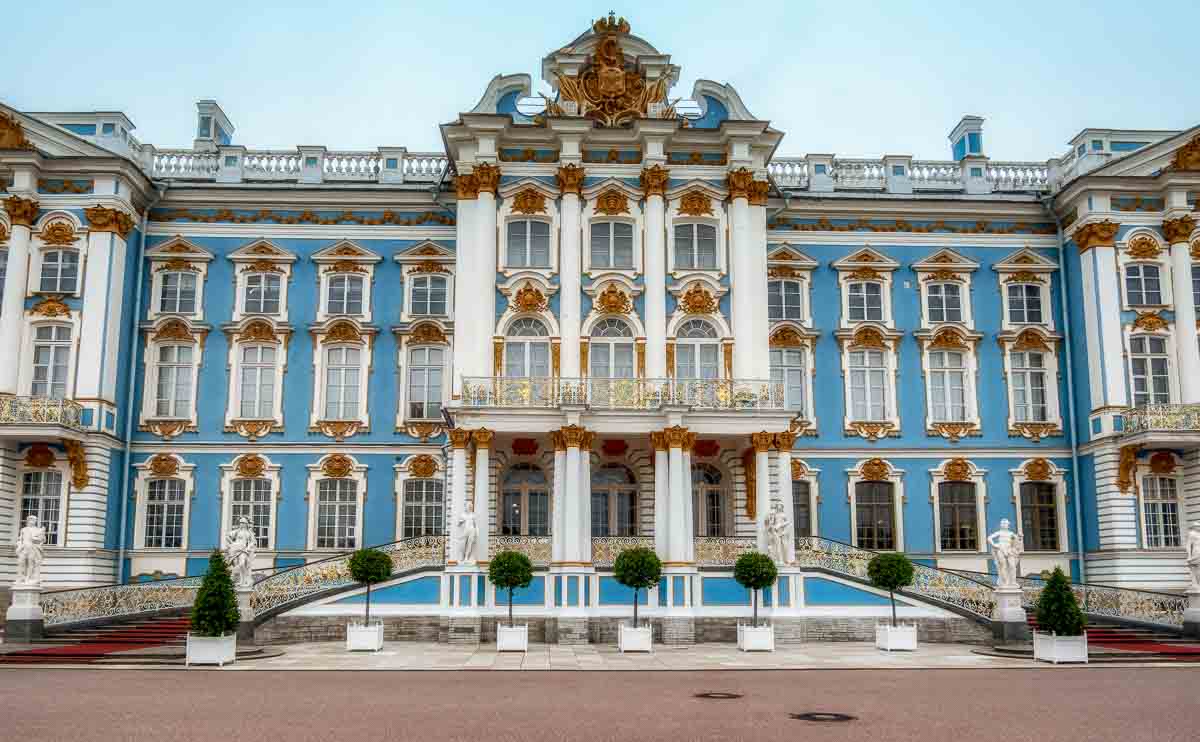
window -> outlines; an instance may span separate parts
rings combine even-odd
[[[349,549],[358,548],[356,540],[358,511],[357,498],[357,482],[352,479],[323,479],[318,482],[318,500],[316,548],[323,549]]]
[[[162,274],[161,281],[158,312],[162,313],[193,314],[196,310],[196,274],[188,272],[170,272]]]
[[[37,516],[40,525],[46,529],[45,543],[49,546],[60,546],[59,527],[63,486],[63,477],[60,471],[28,471],[23,474],[23,482],[20,523],[22,526],[30,515]]]
[[[719,344],[716,331],[712,325],[702,320],[689,320],[682,325],[677,332],[675,374],[678,380],[707,380],[719,378]]]
[[[415,348],[409,354],[409,384],[408,393],[409,415],[411,419],[439,419],[442,397],[443,349],[437,348]]]
[[[636,481],[630,470],[619,464],[607,464],[593,470],[591,485],[591,535],[595,537],[616,536],[633,536],[637,534],[637,496]]]
[[[697,464],[692,466],[692,480],[695,533],[696,537],[721,537],[729,535],[729,523],[731,519],[727,502],[727,494],[723,485],[723,474],[716,468],[707,464]]]
[[[1009,313],[1009,322],[1016,324],[1039,324],[1043,322],[1041,286],[1034,284],[1008,284],[1007,293]]]
[[[893,485],[887,482],[857,482],[855,486],[855,503],[857,547],[872,550],[891,550],[895,548],[894,508]]]
[[[360,352],[359,348],[335,347],[327,350],[325,369],[326,375],[325,402],[325,420],[353,420],[359,418],[360,364]]]
[[[40,291],[44,293],[67,294],[72,294],[76,292],[78,281],[79,255],[77,251],[71,250],[52,250],[44,253],[42,257]]]
[[[447,279],[439,276],[417,276],[412,279],[412,301],[411,314],[423,316],[445,316],[447,312]]]
[[[591,224],[591,259],[590,264],[592,269],[602,268],[633,269],[633,225],[623,222],[599,222]]]
[[[360,276],[344,275],[334,275],[329,279],[328,314],[359,316],[363,314],[364,279]]]
[[[148,482],[145,518],[144,544],[146,548],[181,548],[183,544],[184,526],[184,481],[180,479],[155,479]]]
[[[1052,483],[1042,482],[1025,482],[1020,485],[1022,531],[1024,535],[1024,548],[1028,551],[1055,551],[1059,550],[1058,519],[1055,487]]]
[[[1134,406],[1139,407],[1149,404],[1165,404],[1170,402],[1169,383],[1169,366],[1166,341],[1163,337],[1132,337],[1130,343],[1131,363],[1133,382]]]
[[[549,536],[549,490],[546,477],[541,468],[528,464],[518,464],[511,468],[501,484],[501,535],[514,536]]]
[[[875,282],[856,282],[848,284],[849,321],[883,321],[882,294],[882,284]]]
[[[241,348],[240,381],[240,406],[239,417],[246,419],[273,419],[274,409],[276,374],[276,347],[267,345],[261,346],[246,346]]]
[[[1200,310],[1200,266],[1193,265],[1191,269],[1193,303],[1196,308]],[[2,272],[0,272],[0,288],[3,285]]]
[[[611,318],[599,321],[593,328],[589,351],[589,373],[593,380],[612,379],[629,379],[635,377],[634,358],[634,346],[631,329],[624,321]]]
[[[941,482],[939,486],[938,498],[940,522],[940,548],[944,551],[976,551],[979,546],[977,500],[974,483],[966,482]]]
[[[3,296],[3,289],[6,281],[7,269],[8,250],[5,247],[0,250],[0,296]]]
[[[257,545],[261,549],[268,549],[270,545],[272,483],[267,479],[258,478],[254,479],[235,479],[232,483],[232,497],[230,511],[230,528],[236,527],[242,517],[248,518],[255,532]]]
[[[1018,422],[1043,422],[1048,420],[1048,412],[1046,390],[1047,377],[1044,352],[1013,352],[1010,361],[1012,382],[1014,419]]]
[[[505,376],[511,378],[550,377],[548,333],[545,326],[540,321],[530,318],[522,318],[513,322],[508,331],[508,339],[505,344]]]
[[[811,506],[811,485],[809,481],[793,480],[792,485],[793,519],[796,547],[800,547],[800,539],[814,535],[813,530],[813,522]]]
[[[1154,265],[1133,264],[1126,266],[1125,279],[1128,304],[1132,306],[1159,305],[1163,304],[1161,289],[1159,268]]]
[[[716,230],[714,226],[703,224],[680,224],[675,226],[674,239],[675,261],[675,270],[713,270],[717,269],[716,244]]]
[[[277,315],[280,314],[281,276],[273,274],[254,273],[247,276],[246,280],[245,313],[252,314]]]
[[[51,326],[40,326],[35,329],[33,378],[31,392],[32,396],[62,399],[66,397],[68,369],[71,346],[71,330],[68,326],[55,325]]]
[[[928,322],[962,322],[963,318],[960,285],[952,283],[934,283],[927,286]]]
[[[771,348],[769,354],[771,379],[773,384],[781,386],[783,390],[786,408],[797,412],[804,416],[806,399],[805,391],[806,373],[804,362],[804,350],[796,348]]]
[[[548,268],[550,264],[550,226],[547,222],[535,220],[515,220],[508,223],[507,232],[507,266],[511,268],[527,267],[532,268]]]
[[[883,350],[850,351],[849,361],[851,401],[851,419],[858,421],[883,421],[887,419],[887,387],[886,370]]]
[[[158,347],[157,378],[155,417],[178,418],[189,418],[191,414],[192,384],[193,367],[192,360],[193,347],[189,345],[167,345]]]
[[[402,538],[413,538],[423,536],[437,536],[445,533],[444,518],[444,502],[443,483],[436,479],[410,479],[405,482],[403,500],[403,531]]]
[[[1177,484],[1175,478],[1151,475],[1142,478],[1142,498],[1146,548],[1179,548],[1181,544],[1181,536]]]
[[[930,383],[932,418],[935,422],[948,422],[963,421],[967,420],[966,387],[966,373],[964,369],[964,356],[962,352],[942,351],[931,351],[930,356]]]
[[[801,285],[800,281],[784,280],[773,280],[768,283],[768,314],[770,320],[803,320],[803,307]]]

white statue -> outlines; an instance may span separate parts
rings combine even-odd
[[[227,536],[226,557],[229,564],[235,586],[239,588],[248,588],[253,587],[253,564],[257,547],[257,538],[252,524],[248,517],[242,516]]]
[[[778,564],[789,564],[792,560],[791,555],[792,541],[790,537],[790,530],[791,520],[787,515],[781,502],[775,501],[772,505],[771,511],[765,519],[765,524],[768,546],[768,555]]]
[[[477,534],[476,518],[471,505],[467,503],[457,519],[456,526],[458,533],[459,549],[457,561],[461,564],[471,564],[475,563],[474,553]]]
[[[1190,573],[1192,591],[1200,591],[1200,521],[1195,521],[1190,525],[1186,545],[1186,563]]]
[[[45,528],[40,525],[37,515],[29,515],[26,520],[26,525],[20,529],[16,540],[15,549],[17,561],[17,574],[14,585],[34,587],[40,585],[41,568],[44,557],[44,547],[46,539]]]
[[[997,531],[988,536],[987,541],[991,545],[993,557],[996,564],[998,577],[998,588],[1019,588],[1018,579],[1020,571],[1020,561],[1023,550],[1023,533],[1010,531],[1010,520],[1002,519]]]

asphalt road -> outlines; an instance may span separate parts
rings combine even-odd
[[[219,740],[225,742],[379,740],[603,740],[795,739],[948,742],[1105,740],[1142,741],[1195,740],[1200,729],[1200,669],[1091,668],[1087,669],[638,672],[259,672],[0,669],[0,739],[20,741]],[[836,712],[859,717],[847,722],[805,722],[788,716],[807,712]],[[739,699],[700,700],[692,694],[713,691],[745,694]]]

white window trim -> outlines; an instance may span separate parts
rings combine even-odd
[[[432,271],[426,266],[420,264],[408,267],[404,275],[404,292],[400,322],[412,322],[435,321],[446,322],[453,321],[455,296],[455,284],[454,275],[449,266],[444,266],[444,271]],[[442,314],[412,314],[414,285],[417,278],[443,278],[446,282],[446,312]]]
[[[368,403],[370,376],[373,365],[372,357],[375,331],[369,328],[364,328],[349,320],[337,320],[318,332],[314,331],[314,348],[313,352],[314,380],[313,406],[310,415],[310,427],[317,430],[322,422],[329,422],[324,418],[325,406],[325,360],[327,350],[334,347],[358,347],[360,351],[360,390],[358,402],[358,417],[350,422],[358,422],[362,430],[369,429],[370,424]],[[331,342],[327,339],[332,331],[344,324],[348,324],[358,333],[359,342],[335,341]]]
[[[666,241],[667,245],[667,274],[669,278],[678,281],[686,281],[697,276],[710,276],[718,280],[729,272],[726,241],[726,224],[725,211],[722,207],[715,210],[716,215],[711,217],[681,216],[677,213],[678,199],[672,201],[666,215],[667,227]],[[684,225],[705,225],[715,228],[716,248],[715,269],[690,268],[676,268],[675,228]]]
[[[1047,333],[1055,333],[1054,308],[1051,302],[1051,286],[1057,266],[1042,256],[1028,249],[1022,249],[993,266],[996,275],[1001,304],[1002,332],[1016,334],[1028,328],[1039,328]],[[1014,284],[1027,284],[1039,286],[1043,321],[1039,323],[1015,322],[1011,319],[1008,300],[1008,287]]]
[[[25,446],[18,451],[18,463],[15,473],[14,493],[12,512],[12,540],[8,543],[15,543],[20,531],[24,524],[21,520],[24,475],[29,472],[57,471],[61,476],[62,480],[58,513],[57,531],[59,538],[59,544],[47,545],[47,549],[58,549],[66,546],[68,538],[67,528],[69,520],[68,513],[73,488],[71,484],[72,472],[65,453],[54,449],[54,462],[48,467],[33,467],[26,464],[26,457],[31,446]],[[39,525],[47,526],[40,521]]]
[[[977,547],[975,551],[959,550],[943,550],[941,545],[940,496],[940,485],[949,481],[959,482],[963,480],[949,480],[946,469],[955,459],[945,459],[937,469],[930,469],[930,492],[929,499],[933,509],[933,544],[935,553],[944,553],[948,555],[988,554],[986,512],[986,506],[988,501],[986,480],[987,470],[978,468],[973,462],[967,461],[970,471],[967,481],[975,486],[976,508]]]
[[[86,234],[81,235],[77,230],[76,234],[79,239],[76,243],[68,245],[48,245],[41,242],[36,233],[33,234],[33,243],[29,255],[28,284],[26,296],[60,296],[77,298],[82,295],[85,277],[87,258],[87,238]],[[78,255],[78,266],[75,290],[71,292],[43,291],[41,286],[42,278],[42,268],[45,254],[52,251],[73,252]]]
[[[373,289],[375,265],[381,260],[379,256],[347,240],[342,241],[313,255],[311,260],[317,265],[318,277],[318,296],[316,322],[323,323],[334,318],[343,319],[350,319],[358,323],[367,324],[372,323],[373,311]],[[335,276],[355,276],[363,278],[363,313],[359,315],[334,314],[329,311],[329,295],[330,279]]]
[[[239,422],[245,420],[270,422],[272,431],[283,430],[283,390],[287,364],[287,355],[290,336],[290,329],[286,327],[271,327],[271,335],[275,338],[274,342],[263,339],[244,339],[243,336],[248,330],[261,329],[256,323],[272,324],[264,320],[251,320],[236,330],[229,332],[227,363],[229,370],[229,385],[224,424],[226,432],[236,430]],[[244,346],[270,345],[276,345],[275,364],[276,379],[271,418],[241,418],[241,387],[240,378],[242,362],[242,350]]]
[[[925,397],[926,430],[929,434],[957,440],[959,436],[957,429],[943,427],[963,425],[970,426],[965,434],[977,434],[982,430],[978,401],[978,358],[977,349],[978,337],[962,332],[961,326],[944,324],[937,333],[924,338],[920,337],[922,351],[921,358]],[[963,372],[964,376],[965,418],[960,421],[935,421],[932,388],[934,370],[931,363],[931,355],[936,352],[960,352],[964,358]],[[938,343],[941,338],[946,338],[946,343]]]
[[[558,211],[549,204],[553,203],[548,200],[546,213],[537,214],[516,213],[512,211],[513,198],[504,198],[498,216],[497,262],[501,273],[506,279],[520,273],[531,273],[539,275],[546,281],[559,271],[559,252],[561,224]],[[514,266],[508,264],[507,246],[508,224],[518,221],[539,221],[549,225],[549,263],[548,267]]]
[[[285,325],[288,321],[288,294],[293,264],[297,258],[266,240],[257,240],[229,254],[229,258],[234,264],[235,304],[231,321],[237,323],[250,316],[267,318]],[[246,312],[246,296],[248,277],[255,274],[277,274],[280,278],[280,313],[272,315]]]
[[[1137,501],[1140,547],[1145,550],[1155,552],[1179,552],[1186,547],[1188,516],[1185,505],[1186,494],[1184,489],[1183,462],[1178,456],[1170,452],[1159,452],[1171,457],[1175,467],[1169,472],[1155,472],[1150,464],[1149,460],[1139,460],[1134,472]],[[1175,483],[1180,546],[1176,547],[1154,547],[1149,545],[1145,508],[1145,489],[1142,484],[1145,477],[1152,477],[1172,479]]]
[[[1125,357],[1126,382],[1128,399],[1131,406],[1135,405],[1135,395],[1133,382],[1133,366],[1134,354],[1131,348],[1131,341],[1139,337],[1165,339],[1165,357],[1167,361],[1169,404],[1178,404],[1181,399],[1179,359],[1173,332],[1173,324],[1162,330],[1155,331],[1140,329],[1131,324],[1123,326]]]
[[[1067,506],[1068,500],[1064,471],[1050,461],[1051,473],[1049,480],[1031,480],[1026,475],[1026,469],[1035,459],[1023,461],[1020,467],[1010,470],[1012,485],[1012,499],[1015,517],[1014,530],[1022,528],[1021,485],[1027,482],[1046,481],[1054,485],[1057,516],[1057,526],[1060,537],[1059,549],[1055,551],[1028,551],[1029,554],[1065,554],[1070,552],[1070,533],[1067,527]]]
[[[69,316],[50,319],[40,318],[27,311],[27,318],[22,331],[21,350],[19,358],[23,359],[18,370],[18,387],[22,396],[32,396],[34,353],[36,330],[41,327],[52,326],[68,326],[71,332],[70,349],[68,360],[65,399],[75,398],[76,381],[80,344],[80,329],[82,322],[80,312],[72,312]],[[16,362],[11,357],[7,362]]]
[[[820,486],[819,481],[820,469],[811,468],[806,463],[793,456],[791,460],[792,474],[789,484],[788,502],[793,506],[786,513],[789,518],[793,518],[794,510],[794,498],[790,488],[791,483],[799,481],[806,482],[809,488],[809,506],[812,537],[819,537],[821,532],[820,525]]]
[[[187,423],[187,430],[194,431],[197,427],[198,391],[198,378],[205,344],[203,332],[192,331],[192,391],[191,408],[186,418],[161,417],[156,414],[156,388],[157,390],[159,348],[166,345],[187,345],[189,341],[168,339],[156,340],[154,335],[170,321],[182,322],[182,320],[172,319],[159,323],[159,327],[146,330],[143,357],[144,368],[141,419],[143,424],[155,421],[179,421]]]
[[[393,468],[395,473],[394,484],[395,518],[395,530],[393,539],[398,541],[404,538],[404,491],[409,480],[427,479],[441,482],[443,490],[443,510],[444,530],[448,532],[450,525],[448,521],[450,514],[450,494],[447,479],[446,465],[439,454],[430,454],[436,463],[436,469],[432,477],[417,477],[411,471],[410,466],[419,454],[407,457],[404,462],[395,464]]]
[[[807,271],[801,276],[798,270],[795,276],[778,276],[772,275],[769,269],[768,276],[768,292],[771,282],[795,282],[799,284],[800,307],[801,319],[778,318],[774,319],[769,318],[769,306],[768,310],[768,317],[772,327],[784,323],[796,323],[806,328],[811,327],[812,322],[811,301],[811,282]]]
[[[588,198],[582,209],[581,220],[581,247],[583,272],[591,279],[608,274],[620,275],[632,280],[643,272],[643,238],[645,226],[644,217],[638,198],[627,198],[628,214],[610,215],[597,213],[595,209],[597,198]],[[591,263],[591,228],[594,223],[619,222],[632,225],[633,268],[593,267]]]
[[[147,319],[152,321],[160,317],[169,316],[180,317],[194,321],[203,321],[204,315],[204,293],[207,271],[207,263],[202,262],[188,263],[187,267],[179,266],[167,267],[167,263],[158,259],[151,259],[151,283],[149,303],[147,310]],[[159,309],[164,276],[168,273],[190,273],[196,276],[196,298],[194,311],[190,313],[163,312]]]
[[[846,258],[834,262],[832,266],[838,273],[838,281],[841,309],[839,328],[850,329],[866,325],[880,325],[893,330],[895,325],[893,301],[894,271],[900,266],[897,262],[868,247],[864,247]],[[850,283],[876,282],[881,284],[881,300],[883,316],[881,320],[854,320],[850,319],[849,290]]]
[[[221,476],[218,494],[220,501],[219,543],[224,548],[231,524],[233,492],[233,481],[240,479],[264,479],[269,481],[271,486],[270,509],[270,528],[268,532],[268,545],[266,549],[258,551],[260,556],[265,552],[272,552],[276,550],[278,526],[278,502],[282,499],[281,478],[281,465],[271,463],[267,457],[260,454],[242,454],[229,463],[220,465]],[[238,471],[240,461],[247,456],[256,456],[264,462],[263,472],[255,477],[244,477]]]
[[[1143,228],[1132,230],[1116,243],[1115,250],[1117,261],[1117,277],[1121,299],[1122,310],[1127,311],[1143,312],[1170,309],[1174,306],[1172,269],[1169,246],[1164,246],[1161,239],[1151,230]],[[1160,304],[1131,304],[1126,282],[1126,269],[1132,265],[1151,266],[1158,268],[1161,299]],[[1160,251],[1156,257],[1136,257],[1130,254],[1129,247],[1134,241],[1146,238],[1152,240]]]
[[[404,430],[406,422],[419,423],[441,423],[442,418],[423,419],[409,418],[407,405],[409,386],[410,354],[413,349],[430,348],[441,350],[443,354],[442,375],[441,386],[442,390],[441,401],[443,407],[449,402],[452,385],[450,381],[453,373],[452,340],[449,334],[445,343],[429,342],[412,342],[407,336],[398,338],[397,349],[397,365],[399,380],[397,395],[399,404],[396,419],[396,430]]]
[[[876,323],[871,323],[869,328],[880,334],[884,340],[884,348],[880,348],[860,345],[858,339],[868,326],[860,324],[858,330],[852,335],[841,334],[840,338],[842,342],[841,362],[843,382],[844,404],[844,430],[848,433],[863,434],[854,426],[864,424],[881,423],[889,426],[888,435],[898,435],[901,424],[898,407],[898,354],[894,348],[899,341],[898,333],[889,331]],[[851,396],[851,377],[849,359],[850,353],[861,350],[876,350],[884,355],[884,376],[887,387],[886,391],[887,417],[883,420],[858,420],[853,417],[853,408]]]
[[[904,525],[904,505],[906,501],[903,480],[904,472],[885,461],[889,469],[889,476],[883,480],[868,479],[863,476],[862,471],[863,466],[872,460],[868,459],[860,462],[857,467],[847,470],[847,501],[849,505],[851,545],[857,547],[856,485],[861,482],[872,481],[883,481],[893,484],[894,534],[894,552],[905,552]]]
[[[812,272],[819,264],[793,246],[785,243],[768,251],[768,282],[775,280],[788,280],[799,281],[801,285],[802,320],[769,320],[772,332],[779,326],[789,324],[811,330],[814,324],[812,308],[812,291],[813,285]]]
[[[932,328],[944,325],[956,325],[963,326],[969,330],[974,330],[974,321],[971,297],[971,285],[969,274],[957,274],[952,278],[933,278],[932,274],[918,275],[921,319],[923,328]],[[960,302],[962,317],[961,321],[946,320],[934,321],[930,316],[929,309],[930,287],[934,285],[948,285],[958,286],[960,294]]]
[[[189,549],[190,509],[195,493],[195,464],[187,464],[181,456],[170,454],[159,454],[134,465],[136,472],[133,495],[136,499],[133,548],[140,551],[147,550],[145,543],[146,511],[149,481],[157,479],[181,479],[184,483],[184,505],[181,546],[176,548],[161,548],[155,547],[151,550],[172,553],[185,552]],[[176,473],[170,476],[159,476],[152,471],[151,464],[157,456],[173,459],[176,465]]]
[[[362,536],[364,521],[364,509],[367,496],[367,467],[350,456],[351,470],[345,477],[331,477],[324,474],[323,467],[330,458],[340,454],[330,454],[321,458],[318,462],[307,467],[308,473],[306,489],[307,513],[307,536],[306,547],[308,551],[321,552],[339,552],[345,549],[333,548],[317,548],[318,481],[325,479],[346,478],[356,482],[356,515],[355,538],[356,548],[363,548]]]
[[[792,326],[802,338],[801,344],[797,346],[781,345],[769,343],[768,350],[768,362],[772,350],[799,350],[803,356],[803,362],[806,373],[804,396],[804,415],[797,415],[800,419],[810,422],[809,429],[815,431],[817,423],[814,388],[816,383],[816,370],[814,366],[814,355],[812,351],[812,345],[817,338],[806,335],[804,330]],[[784,324],[780,323],[773,326],[773,333],[779,329]],[[794,321],[788,324],[795,325]]]
[[[1059,342],[1058,338],[1034,329],[1028,329],[1019,334],[1013,335],[1003,335],[998,339],[1002,346],[1002,358],[1008,408],[1008,429],[1011,436],[1020,435],[1027,438],[1038,439],[1043,435],[1034,431],[1051,425],[1049,435],[1061,435],[1063,431],[1063,422],[1060,409],[1059,390],[1060,361],[1058,352]],[[1011,381],[1012,377],[1012,352],[1025,352],[1014,348],[1025,337],[1030,339],[1035,335],[1047,348],[1027,348],[1023,349],[1044,353],[1049,359],[1046,365],[1047,381],[1046,389],[1047,405],[1047,420],[1043,422],[1017,421],[1015,414],[1014,386]],[[1042,326],[1034,325],[1028,328],[1039,328]],[[1025,332],[1033,333],[1026,337]],[[1036,428],[1029,428],[1031,424]]]

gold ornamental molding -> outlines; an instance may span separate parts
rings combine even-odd
[[[9,238],[9,234],[4,224],[0,223],[0,243],[7,242]]]
[[[471,430],[463,428],[456,428],[449,430],[448,435],[453,449],[464,449],[468,447],[471,437]]]
[[[802,348],[807,346],[807,340],[795,329],[788,326],[783,326],[774,331],[770,336],[769,343],[770,347],[793,348]]]
[[[772,266],[768,268],[768,278],[800,278],[804,277],[804,272],[791,266],[783,265],[781,266]]]
[[[1053,467],[1047,459],[1039,457],[1031,460],[1025,464],[1023,472],[1026,480],[1034,482],[1043,482],[1050,481],[1053,476]]]
[[[1177,466],[1176,459],[1171,453],[1164,451],[1160,451],[1153,454],[1150,459],[1149,464],[1152,473],[1159,475],[1170,475],[1175,473]]]
[[[725,374],[727,379],[732,379],[734,375],[733,373],[734,361],[733,357],[734,349],[734,343],[732,340],[724,343],[722,347],[723,351],[724,365]]]
[[[586,175],[585,169],[577,164],[569,163],[558,168],[556,172],[556,182],[562,195],[572,194],[580,196]]]
[[[606,190],[599,195],[596,200],[594,209],[596,213],[609,216],[625,214],[629,213],[628,199],[625,193],[614,188]]]
[[[339,321],[332,325],[324,334],[323,343],[330,344],[340,343],[362,345],[366,342],[362,334],[352,323],[345,321]]]
[[[344,478],[350,475],[354,468],[353,461],[347,456],[343,454],[332,454],[322,462],[321,467],[322,472],[326,477],[335,478]]]
[[[1200,134],[1185,145],[1176,151],[1173,156],[1170,167],[1172,170],[1185,171],[1200,171]]]
[[[431,323],[423,323],[412,329],[408,336],[408,342],[411,345],[422,344],[447,344],[447,338],[443,330],[435,324]]]
[[[1019,436],[1030,440],[1034,442],[1039,442],[1046,437],[1063,434],[1061,429],[1057,424],[1046,422],[1019,422],[1014,424],[1010,427],[1009,435],[1013,437]]]
[[[1092,223],[1081,226],[1073,234],[1071,238],[1076,244],[1080,253],[1086,252],[1097,246],[1112,246],[1120,226],[1112,221],[1105,221]]]
[[[191,427],[187,421],[175,420],[150,421],[145,425],[144,429],[160,437],[165,441],[176,437],[180,435]]]
[[[19,121],[15,118],[0,112],[0,150],[12,150],[35,151],[35,147],[26,137]]]
[[[478,193],[490,193],[495,195],[498,188],[500,177],[500,167],[489,163],[479,163],[474,166],[473,174],[478,189]]]
[[[798,436],[790,431],[780,432],[774,434],[775,438],[775,447],[781,451],[791,451]]]
[[[851,348],[863,348],[883,350],[888,350],[888,344],[882,332],[876,328],[870,327],[861,327],[856,331],[851,339],[849,346]]]
[[[280,338],[276,334],[270,323],[264,320],[254,320],[245,326],[245,327],[238,335],[237,340],[242,343],[253,342],[262,342],[276,344],[280,343]]]
[[[944,281],[964,281],[962,274],[948,269],[942,268],[933,271],[922,276],[921,279],[923,282]]]
[[[972,466],[965,458],[955,458],[947,462],[943,469],[943,475],[947,482],[970,482],[972,478]]]
[[[431,438],[441,434],[443,429],[440,424],[419,422],[417,423],[409,423],[404,427],[404,431],[409,435],[420,440],[423,444]]]
[[[350,260],[340,260],[326,266],[322,272],[328,274],[359,273],[365,274],[369,272],[366,267]]]
[[[530,282],[526,282],[524,286],[516,291],[510,300],[513,310],[521,312],[542,312],[547,310],[548,302],[544,294]]]
[[[927,350],[942,350],[965,351],[970,349],[970,346],[963,336],[956,330],[951,328],[944,328],[937,333],[928,343]]]
[[[502,375],[503,367],[504,350],[505,342],[503,337],[494,337],[493,342],[493,375],[498,377]]]
[[[68,461],[72,472],[71,483],[73,488],[78,491],[86,488],[90,482],[84,447],[81,442],[64,438],[62,442],[66,452]]]
[[[408,459],[407,466],[409,472],[413,477],[425,479],[433,477],[436,473],[438,469],[437,461],[431,456],[427,454],[421,454]]]
[[[928,431],[930,434],[940,436],[952,442],[957,442],[962,438],[979,432],[977,427],[974,423],[964,422],[936,422],[931,424]]]
[[[513,198],[512,207],[513,213],[526,214],[544,214],[546,209],[546,196],[539,190],[532,188],[527,188],[517,193]]]
[[[748,201],[751,206],[766,206],[768,202],[770,186],[767,181],[756,181],[751,181],[748,191]]]
[[[1012,344],[1011,350],[1017,352],[1031,351],[1052,352],[1052,348],[1042,336],[1034,330],[1026,329],[1017,335]]]
[[[490,449],[494,436],[494,432],[485,428],[480,428],[472,432],[472,437],[477,449]]]
[[[874,482],[883,482],[888,481],[891,475],[892,468],[889,462],[880,458],[871,458],[863,463],[860,467],[859,471],[860,477],[863,481]]]
[[[409,271],[410,274],[450,274],[451,272],[445,265],[431,260],[425,260],[414,265]]]
[[[389,209],[384,211],[376,217],[367,217],[351,211],[339,211],[333,216],[325,217],[307,208],[298,214],[264,209],[250,213],[239,213],[229,209],[219,209],[212,213],[200,213],[187,209],[170,209],[152,213],[155,221],[168,222],[183,220],[195,223],[221,223],[250,224],[264,222],[289,225],[302,224],[332,225],[351,224],[366,226],[392,225],[397,226],[415,226],[427,224],[454,226],[457,220],[451,215],[426,211],[409,218]]]
[[[60,181],[54,182],[47,179],[39,178],[37,184],[39,192],[51,194],[85,194],[90,193],[94,186],[93,181],[89,180],[82,180],[78,182],[71,179],[64,179]]]
[[[775,446],[775,434],[765,431],[761,431],[750,434],[751,442],[756,453],[767,452]]]
[[[970,225],[958,226],[939,220],[923,225],[916,225],[906,220],[875,221],[863,217],[846,224],[835,224],[828,216],[821,216],[813,223],[799,223],[784,219],[777,219],[767,224],[768,230],[788,230],[802,232],[857,232],[929,234],[940,233],[972,235],[977,234],[1010,235],[1016,234],[1055,235],[1057,230],[1054,224],[1034,224],[1026,222],[1007,223],[978,220]]]
[[[56,459],[54,452],[46,443],[34,443],[29,448],[24,459],[24,463],[27,467],[36,468],[48,468],[54,466]]]
[[[663,440],[667,449],[674,448],[683,448],[687,443],[689,432],[688,428],[681,426],[673,426],[664,429],[662,432]]]
[[[352,437],[362,430],[362,423],[358,421],[321,421],[317,423],[318,430],[324,435],[332,438],[337,442],[342,442],[347,438]]]
[[[39,206],[39,202],[33,199],[24,199],[17,196],[10,196],[3,202],[5,210],[8,214],[12,225],[31,227],[37,217]]]
[[[731,201],[741,198],[749,199],[751,186],[753,182],[753,172],[743,167],[736,170],[730,171],[726,177],[726,185],[728,192],[728,199]]]
[[[1161,331],[1169,328],[1169,322],[1156,312],[1142,312],[1137,315],[1133,322],[1133,328],[1153,332]]]
[[[584,444],[590,442],[591,434],[581,426],[573,424],[561,427],[559,432],[563,440],[564,444],[567,448],[590,448],[590,445],[586,446]]]
[[[76,234],[72,224],[64,220],[56,220],[45,226],[38,236],[45,245],[62,246],[71,245],[78,241],[79,237]]]
[[[478,182],[473,174],[461,174],[454,177],[454,183],[457,200],[472,200],[477,198],[479,190]]]
[[[793,458],[790,460],[791,475],[792,480],[798,480],[804,478],[808,473],[807,467],[801,459]]]
[[[610,284],[596,297],[596,305],[602,313],[615,314],[627,314],[633,309],[629,296],[615,284]]]
[[[846,276],[848,281],[883,281],[883,275],[874,269],[869,267],[859,267]]]
[[[1137,491],[1135,477],[1137,465],[1137,457],[1141,446],[1133,445],[1127,445],[1120,448],[1118,467],[1115,482],[1120,492],[1127,493],[1132,489],[1135,495]]]
[[[1164,221],[1162,227],[1165,238],[1169,244],[1186,243],[1189,239],[1195,230],[1195,220],[1189,214],[1175,219],[1169,219]]]
[[[1143,234],[1131,241],[1127,247],[1127,252],[1130,257],[1141,260],[1150,260],[1157,259],[1161,253],[1161,249],[1158,243],[1154,238]],[[1166,222],[1164,222],[1164,233],[1166,230]],[[1186,236],[1184,239],[1175,241],[1186,241]]]
[[[669,183],[669,170],[660,165],[656,164],[642,169],[639,179],[639,184],[643,192],[643,197],[647,199],[652,196],[664,197]]]
[[[253,442],[272,431],[273,425],[271,421],[265,420],[232,420],[231,425],[233,431]]]
[[[686,314],[711,314],[717,311],[718,305],[716,300],[701,281],[693,281],[679,300],[679,305]]]
[[[201,272],[200,267],[181,257],[173,257],[157,266],[154,272],[192,272],[197,273]]]
[[[1031,271],[1022,270],[1011,273],[1003,279],[1003,283],[1044,283],[1044,280],[1037,274]]]
[[[64,303],[61,296],[55,295],[48,296],[33,306],[30,310],[32,314],[47,317],[69,317],[71,313],[69,306]]]
[[[162,454],[158,454],[151,458],[148,465],[149,470],[154,477],[175,477],[178,473],[178,461],[173,456]]]
[[[243,478],[252,479],[261,477],[266,470],[266,462],[261,456],[254,454],[247,454],[239,458],[236,465],[236,471],[239,477]]]
[[[698,190],[692,190],[685,193],[680,199],[679,214],[689,216],[710,216],[713,214],[712,207],[712,200],[705,192]]]
[[[645,338],[639,338],[635,340],[635,352],[638,377],[644,379],[646,374],[646,345]]]
[[[100,206],[85,208],[84,212],[91,230],[97,232],[109,232],[117,234],[124,240],[133,229],[135,225],[133,218],[121,211]]]
[[[894,423],[889,421],[879,422],[856,421],[850,423],[847,427],[846,432],[860,437],[870,442],[874,442],[880,440],[885,437],[900,435]]]
[[[166,322],[156,330],[152,338],[154,342],[174,341],[194,343],[197,339],[184,320],[172,319]]]

